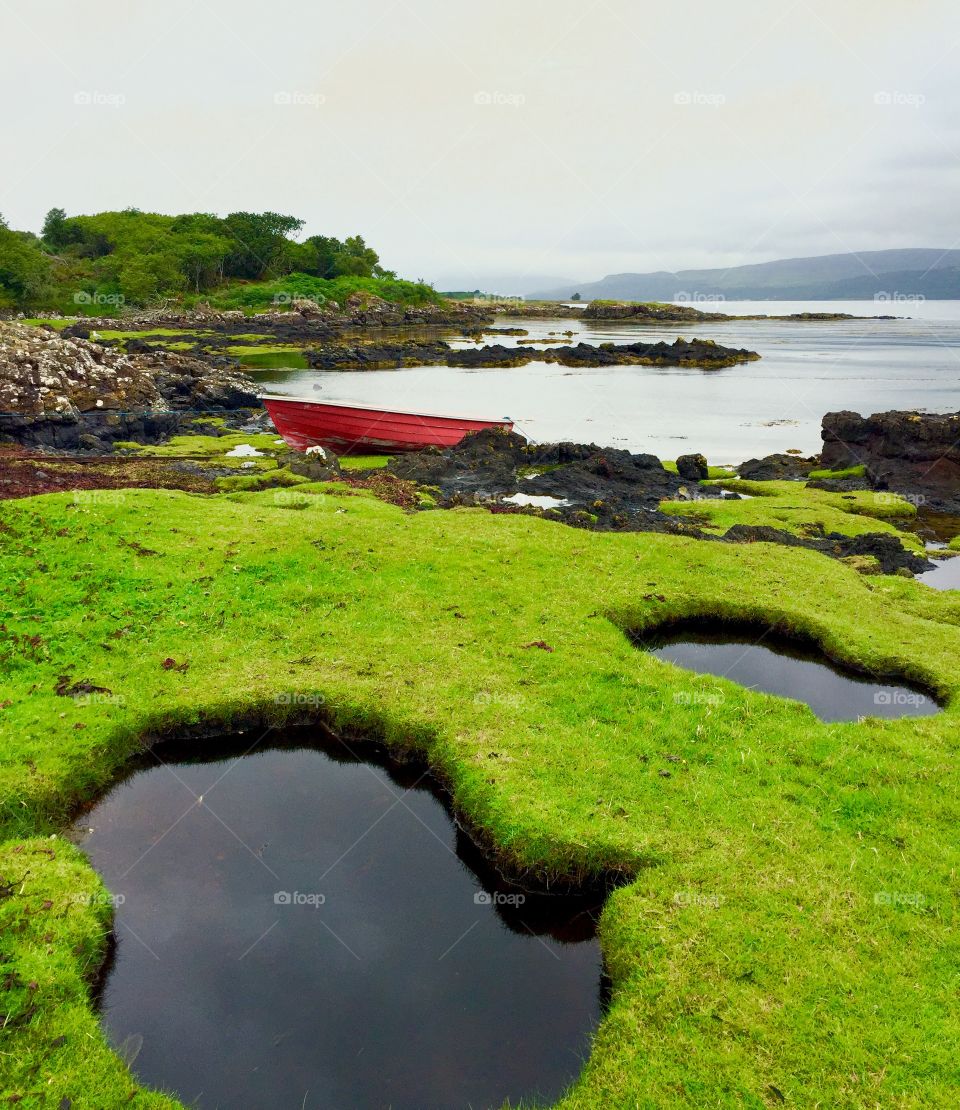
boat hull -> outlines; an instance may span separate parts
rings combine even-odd
[[[513,425],[510,420],[483,420],[404,412],[286,398],[264,397],[263,401],[280,435],[295,450],[304,451],[313,446],[328,448],[338,454],[391,453],[421,450],[428,446],[444,447],[455,446],[467,433],[495,427],[511,430]]]

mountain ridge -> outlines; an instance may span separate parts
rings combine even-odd
[[[934,299],[960,299],[960,249],[924,248],[898,248],[885,250],[781,259],[735,267],[610,274],[598,281],[525,293],[528,299],[567,299],[577,292],[585,299],[656,300],[670,301],[704,298],[779,300],[798,299],[870,299],[882,295],[891,300],[910,296]]]

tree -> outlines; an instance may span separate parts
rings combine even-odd
[[[581,301],[581,295],[578,291],[571,295],[571,300],[576,301]]]
[[[232,243],[231,250],[225,261],[224,270],[225,275],[247,278],[260,278],[283,270],[284,249],[288,236],[302,229],[303,221],[293,217],[271,212],[258,213],[239,212],[230,214],[223,220],[224,230]]]
[[[44,221],[41,236],[48,244],[55,247],[63,245],[65,241],[63,237],[66,228],[67,212],[62,208],[53,207],[49,210]]]
[[[0,303],[19,306],[25,306],[48,292],[50,285],[50,261],[42,251],[36,236],[11,230],[0,215]]]

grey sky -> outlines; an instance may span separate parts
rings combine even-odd
[[[308,233],[364,234],[392,269],[448,287],[530,289],[553,277],[589,280],[610,272],[739,264],[787,256],[903,246],[960,246],[960,7],[955,0],[857,0],[644,4],[615,0],[489,0],[480,6],[448,0],[353,0],[349,3],[133,2],[0,1],[0,83],[4,96],[0,211],[12,226],[37,229],[51,205],[74,213],[130,206],[159,211],[274,209],[304,217]]]

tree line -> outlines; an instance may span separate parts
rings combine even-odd
[[[40,235],[11,229],[0,216],[0,308],[65,307],[72,296],[114,297],[119,303],[144,304],[163,297],[207,292],[234,281],[261,281],[296,272],[328,280],[340,277],[391,278],[396,276],[381,267],[378,254],[358,234],[343,240],[318,234],[297,242],[305,221],[275,212],[237,212],[221,217],[204,212],[171,216],[132,209],[69,217],[62,207],[49,210]]]

